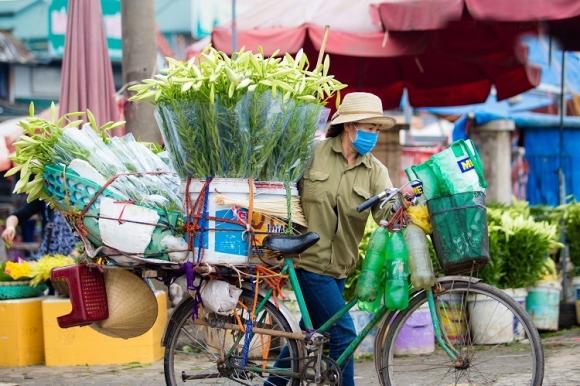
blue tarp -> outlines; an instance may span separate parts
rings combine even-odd
[[[525,131],[524,144],[526,151],[525,156],[529,165],[528,181],[526,192],[527,199],[532,205],[543,204],[555,206],[559,204],[559,186],[558,171],[560,163],[559,148],[560,144],[559,127],[544,127],[543,128]],[[566,196],[572,195],[576,200],[580,200],[580,153],[578,144],[580,144],[580,130],[567,128],[564,131],[563,156],[563,167],[566,183]]]

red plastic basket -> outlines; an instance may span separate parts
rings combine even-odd
[[[107,319],[109,315],[105,283],[103,273],[96,267],[90,267],[86,265],[74,265],[58,268],[51,270],[51,281],[65,281],[69,289],[69,296],[72,306],[72,312],[57,318],[59,326],[63,328],[88,325],[94,322]]]

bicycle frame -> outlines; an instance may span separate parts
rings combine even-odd
[[[304,325],[307,330],[314,330],[314,328],[309,314],[294,266],[292,258],[285,258],[283,267],[281,273],[288,275],[292,289],[294,290]],[[375,313],[371,319],[356,338],[355,338],[336,361],[338,365],[342,367],[348,361],[360,344],[370,331],[390,311],[383,305],[379,311]],[[427,298],[437,343],[451,359],[456,360],[458,355],[454,348],[450,346],[444,338],[435,303],[432,290],[427,290]],[[333,325],[356,305],[358,299],[354,299],[349,302],[326,322],[315,331],[323,333],[327,332]],[[261,302],[257,307],[257,312],[261,311],[272,295],[272,289],[269,289]]]

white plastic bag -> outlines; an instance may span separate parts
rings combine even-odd
[[[242,292],[242,290],[224,281],[218,280],[208,280],[202,286],[200,293],[204,308],[215,313],[222,315],[229,315],[231,311],[235,308]]]

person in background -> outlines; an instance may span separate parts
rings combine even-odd
[[[8,245],[12,243],[16,235],[16,227],[37,213],[42,217],[42,226],[41,243],[39,249],[33,254],[32,259],[37,259],[48,254],[58,254],[69,255],[74,251],[76,246],[79,241],[78,237],[74,234],[66,220],[57,212],[48,207],[45,202],[39,200],[35,200],[12,213],[6,220],[6,227],[1,236],[4,241]]]
[[[369,216],[369,209],[358,214],[356,207],[371,197],[392,186],[386,167],[371,154],[378,140],[379,131],[394,126],[394,119],[384,116],[381,99],[371,93],[348,93],[333,117],[326,134],[326,139],[316,144],[299,185],[303,210],[308,224],[308,231],[320,234],[319,242],[301,254],[300,258],[295,260],[297,275],[314,328],[318,328],[346,305],[343,295],[346,277],[356,268],[358,257],[358,246],[363,236],[366,223]],[[336,360],[357,336],[352,318],[347,312],[330,330],[329,356]],[[354,386],[354,364],[352,358],[343,368],[343,386]],[[376,205],[371,211],[376,222],[386,218],[392,208],[386,205],[382,210]],[[275,367],[285,368],[290,365],[281,358],[288,357],[288,349],[284,348]],[[283,385],[287,383],[285,379],[271,376],[265,384]]]

